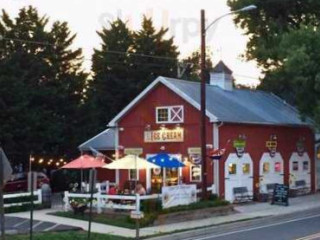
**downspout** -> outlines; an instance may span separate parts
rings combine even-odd
[[[115,160],[118,160],[119,146],[119,131],[118,124],[116,123],[114,124],[115,134]],[[119,169],[116,169],[116,173],[115,180],[116,183],[119,187],[120,179],[120,173]]]
[[[214,160],[214,173],[213,171],[214,177],[214,184],[216,193],[219,197],[220,193],[220,178],[219,169],[220,167],[219,160]],[[213,149],[219,149],[219,129],[222,125],[223,127],[223,122],[214,122],[213,125]]]

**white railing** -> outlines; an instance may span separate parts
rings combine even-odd
[[[30,191],[25,193],[21,193],[9,194],[4,194],[4,199],[16,198],[23,197],[30,197],[31,195]],[[32,203],[37,204],[42,204],[42,192],[40,188],[39,190],[35,191],[34,192],[34,196],[37,196],[37,200],[36,200]],[[27,201],[23,202],[11,203],[4,204],[5,209],[6,207],[17,206],[21,206],[25,204],[29,204],[30,202],[31,201]]]
[[[138,195],[109,195],[103,194],[100,192],[96,192],[98,193],[93,194],[93,207],[96,208],[98,213],[102,213],[102,209],[116,209],[131,210],[140,211],[141,201],[149,199],[160,199],[162,195],[158,194],[146,195],[141,196],[137,194]],[[70,203],[70,199],[83,198],[87,199],[89,203],[90,197],[91,197],[89,193],[71,193],[67,191],[64,194],[64,204],[65,202],[64,208],[66,212],[71,209]]]
[[[102,213],[102,209],[114,209],[131,210],[140,211],[141,201],[151,199],[161,199],[161,194],[143,195],[108,195],[102,193],[97,186],[98,192],[93,194],[93,208],[96,208],[98,213]],[[71,193],[65,190],[64,197],[64,207],[65,211],[71,210],[70,199],[85,198],[89,203],[90,197],[91,197],[89,193]],[[211,186],[206,189],[213,193],[217,193],[214,185]],[[201,193],[201,189],[197,189],[197,193]]]

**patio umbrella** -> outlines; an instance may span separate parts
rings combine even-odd
[[[105,162],[92,156],[85,154],[70,162],[62,167],[64,169],[85,169],[98,168],[102,168],[105,164]]]
[[[170,154],[164,153],[160,153],[156,155],[147,159],[150,162],[155,164],[159,167],[164,168],[176,168],[185,167],[185,165],[176,158],[169,155]]]
[[[81,185],[81,192],[82,190],[83,173],[83,169],[102,168],[105,164],[105,162],[100,158],[96,158],[92,156],[85,154],[83,155],[82,155],[76,159],[61,167],[63,169],[81,169],[81,182],[80,187]]]
[[[145,159],[139,157],[135,155],[126,155],[126,156],[111,163],[104,166],[104,168],[113,169],[135,169],[136,171],[136,176],[138,176],[138,170],[140,169],[144,169],[159,168],[158,166],[150,162],[149,162]],[[137,184],[137,179],[136,177],[135,184]]]
[[[159,166],[147,161],[147,160],[134,155],[126,155],[126,156],[117,160],[112,162],[112,163],[106,165],[102,168],[115,169],[138,169],[136,170],[142,169],[155,168],[159,168]]]

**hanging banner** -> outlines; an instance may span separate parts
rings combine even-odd
[[[143,149],[141,148],[125,148],[124,150],[124,154],[129,155],[134,155],[138,156],[142,154],[143,153]]]
[[[181,128],[177,129],[165,129],[149,131],[145,131],[144,134],[144,142],[150,143],[157,142],[183,142],[184,140],[184,130]]]
[[[180,205],[188,205],[197,201],[196,187],[195,183],[191,185],[184,185],[168,186],[162,187],[162,207],[164,208],[168,208]]]

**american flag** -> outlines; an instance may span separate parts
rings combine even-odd
[[[226,150],[226,148],[222,148],[224,149],[216,149],[211,151],[209,157],[210,158],[213,160],[220,160],[221,158],[224,154]]]
[[[228,145],[231,140],[228,140],[224,148],[211,150],[209,155],[209,159],[210,158],[213,160],[220,160],[225,153]]]

